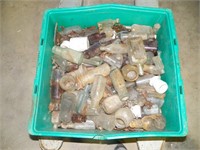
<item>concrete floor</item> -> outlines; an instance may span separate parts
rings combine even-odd
[[[0,150],[39,150],[38,140],[34,140],[29,137],[27,129],[28,121],[31,111],[32,88],[36,65],[38,47],[41,22],[43,11],[48,8],[52,8],[58,6],[58,1],[38,1],[36,0],[29,2],[25,0],[23,1],[14,0],[12,1],[0,1],[0,24],[1,34],[0,42],[1,50],[0,73],[1,77],[0,84],[0,98],[1,114],[0,133],[1,137],[0,142]],[[173,2],[169,1],[167,2],[160,2],[161,7],[169,8],[173,10],[176,24],[180,50],[180,58],[182,69],[182,74],[185,85],[185,92],[189,129],[189,133],[187,138],[179,139],[170,139],[164,144],[163,149],[166,150],[189,150],[196,150],[200,149],[200,119],[199,121],[200,113],[199,108],[200,104],[199,99],[199,80],[198,76],[200,72],[199,61],[200,57],[199,36],[199,16],[199,1],[179,1]],[[62,150],[67,149],[81,150],[92,149],[113,149],[116,144],[100,144],[96,143],[90,144],[87,143],[77,144],[81,141],[68,139],[63,145]],[[134,139],[125,141],[128,149],[137,150],[137,147]]]

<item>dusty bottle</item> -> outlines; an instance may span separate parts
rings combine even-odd
[[[83,75],[88,71],[86,66],[84,65],[80,65],[78,69],[74,71],[67,74],[66,75],[66,76],[69,75],[73,76],[76,80],[78,77]]]
[[[87,101],[89,98],[89,92],[91,88],[91,87],[92,86],[88,85],[83,89],[85,90],[81,90],[78,95],[77,99],[76,112],[79,114],[85,115],[86,113],[87,105]]]
[[[102,128],[106,130],[111,131],[114,129],[115,125],[115,116],[113,115],[108,115],[101,111],[100,110],[100,114],[97,116],[89,116],[89,118],[95,122],[95,126],[100,129],[102,129]]]
[[[99,103],[103,96],[105,89],[106,83],[106,79],[105,77],[101,75],[99,75],[95,76],[95,77],[91,90],[90,96],[92,101],[91,106],[92,108],[97,109],[99,107]]]
[[[145,75],[141,77],[138,78],[136,82],[137,86],[143,85],[147,84],[148,85],[150,81],[151,78],[155,76],[150,74],[149,75]]]
[[[155,104],[160,108],[162,107],[164,103],[164,99],[153,97],[147,97],[146,99],[152,103]]]
[[[113,86],[106,85],[106,87],[104,93],[103,98],[106,98],[113,95],[117,93]]]
[[[90,130],[95,129],[95,125],[93,121],[91,120],[86,120],[86,122],[79,123],[75,123],[61,124],[61,127],[65,129],[75,129]]]
[[[152,74],[159,75],[164,73],[164,66],[160,57],[161,56],[156,56],[152,58],[154,65],[144,65],[143,69],[144,71]]]
[[[77,89],[77,78],[78,78],[83,75],[88,71],[86,67],[87,66],[81,65],[80,65],[78,69],[69,73],[68,73],[61,78],[60,80],[60,84],[61,88],[67,91],[72,91],[76,89]]]
[[[112,114],[113,113],[122,106],[123,103],[121,101],[118,95],[113,95],[109,97],[107,97],[107,98],[103,100],[102,107],[104,111],[108,114]]]
[[[138,68],[135,66],[127,64],[127,65],[124,66],[121,71],[122,71],[123,76],[126,81],[133,81],[137,80],[138,76],[139,76],[138,72]]]
[[[139,73],[139,75],[143,75],[144,74],[143,71],[142,65],[146,62],[147,58],[146,52],[145,51],[143,42],[142,38],[136,38],[126,41],[128,42],[127,44],[129,45],[128,54],[128,58],[131,65],[137,65]]]
[[[117,68],[113,70],[110,74],[111,79],[114,87],[118,94],[121,100],[124,101],[128,99],[129,97],[129,96],[125,83],[124,79],[119,69],[117,69]]]
[[[126,87],[128,88],[137,86],[136,85],[136,83],[134,82],[126,82]]]
[[[87,58],[88,59],[92,57],[100,55],[101,53],[100,46],[102,45],[98,42],[96,43],[95,43],[88,48],[88,49],[84,51],[84,58]]]
[[[160,130],[164,129],[164,128],[166,124],[165,118],[161,115],[151,115],[149,116],[145,116],[141,119],[135,119],[130,123],[130,127],[132,128],[136,128],[143,129],[149,131]]]
[[[135,57],[131,59],[132,58],[129,58],[130,60],[130,63],[133,64],[141,63],[142,64],[146,62],[146,54],[143,42],[144,41],[140,38],[136,38],[128,40],[130,41],[130,45],[131,47],[128,52],[129,57],[134,57],[133,56]]]
[[[101,41],[101,39],[106,37],[106,34],[104,33],[95,33],[88,36],[88,37],[90,45],[92,45],[96,43],[97,41],[98,43],[100,39]]]
[[[61,78],[63,74],[63,73],[64,72],[59,69],[54,69],[52,70],[51,83],[51,99],[55,100],[59,100],[61,97],[62,90],[59,85],[59,81]]]
[[[52,51],[53,53],[58,55],[67,60],[73,63],[80,64],[82,63],[83,57],[83,53],[81,52],[76,51],[69,48],[61,48],[58,46],[54,46],[52,49]]]
[[[150,109],[148,106],[144,106],[143,109],[143,115],[147,115],[160,114],[161,113],[161,109],[157,106],[159,105],[153,104]]]
[[[61,78],[59,83],[61,88],[66,91],[72,91],[76,89],[77,89],[77,87],[76,78],[73,76],[69,74],[67,75],[66,75]]]
[[[100,49],[101,51],[105,51],[110,53],[119,54],[123,54],[127,53],[128,49],[128,46],[124,43],[123,43],[118,39],[116,40],[112,43],[106,46],[101,46]]]
[[[98,66],[99,66],[103,63],[103,59],[101,57],[97,56],[96,56],[94,57],[93,57],[89,59],[87,59],[83,58],[83,63],[87,65]]]
[[[128,127],[131,122],[135,117],[129,108],[125,107],[127,108],[122,108],[118,109],[115,113],[115,126],[118,128],[123,128]]]
[[[115,54],[109,55],[111,54],[106,54],[105,56],[104,54],[103,60],[109,64],[110,65],[114,67],[121,68],[121,67],[123,63],[123,55],[121,54]]]
[[[53,59],[55,62],[61,69],[62,70],[65,72],[70,72],[74,70],[78,69],[78,65],[76,64],[74,64],[70,62],[65,59],[64,59],[61,57],[57,55],[55,55],[54,54]]]
[[[131,26],[132,33],[131,31],[131,37],[142,37],[143,40],[152,39],[150,38],[155,38],[155,39],[157,38],[156,34],[160,27],[160,24],[155,24],[153,28],[151,26],[141,25],[135,24]]]
[[[57,111],[52,111],[52,112],[51,116],[52,114],[51,119],[52,124],[53,122],[53,126],[56,130],[60,124],[59,113],[61,112]]]
[[[66,92],[64,93],[63,93],[61,101],[60,117],[60,121],[64,123],[67,123],[71,121],[71,119],[73,112],[75,109],[76,98],[74,94]]]
[[[105,63],[95,68],[90,70],[83,75],[79,77],[78,78],[78,89],[80,89],[84,87],[85,85],[93,83],[94,79],[96,75],[100,75],[105,76],[109,75],[110,71],[110,68],[108,64]]]
[[[106,35],[106,37],[112,37],[115,33],[115,32],[112,28],[115,23],[119,23],[119,19],[113,20],[109,19],[107,20],[103,20],[105,21],[98,22],[98,26],[100,33],[105,33]]]

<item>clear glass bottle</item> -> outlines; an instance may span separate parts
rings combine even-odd
[[[77,82],[78,80],[78,89],[80,89],[84,87],[88,84],[89,84],[93,83],[96,75],[100,75],[105,76],[109,75],[110,71],[110,66],[107,64],[105,63],[95,68],[90,70],[83,75],[79,77],[78,76]]]
[[[96,75],[98,76],[95,76],[94,82],[93,82],[90,95],[92,101],[91,106],[91,108],[97,109],[99,107],[99,103],[103,96],[105,90],[106,84],[106,79],[105,77],[101,75]]]
[[[61,127],[65,129],[71,129],[86,130],[91,130],[95,129],[95,125],[93,121],[91,120],[86,120],[86,122],[79,123],[75,123],[61,124]]]
[[[125,83],[124,79],[119,69],[117,69],[117,68],[113,70],[110,74],[111,79],[114,87],[118,94],[121,100],[124,101],[128,99],[129,97],[129,96]]]
[[[123,43],[118,39],[116,40],[112,43],[108,45],[104,46],[101,46],[100,49],[101,51],[105,51],[109,53],[118,54],[124,54],[128,52],[128,48],[127,44]]]
[[[70,72],[74,70],[78,69],[78,65],[76,64],[74,64],[70,62],[65,59],[64,59],[61,57],[57,55],[54,55],[53,57],[53,61],[55,61],[55,62],[61,69],[62,70],[65,72]]]
[[[160,114],[158,115],[153,115],[145,116],[141,119],[134,119],[130,124],[130,126],[131,128],[142,129],[149,131],[162,130],[165,128],[166,122],[165,118],[161,115]]]
[[[148,106],[144,106],[143,109],[143,115],[147,115],[160,114],[161,113],[161,109],[157,106],[159,105],[154,104],[149,108]]]
[[[80,91],[77,97],[76,110],[77,113],[80,114],[84,115],[86,114],[87,106],[87,101],[89,98],[89,93],[91,89],[91,85],[87,85],[84,89]]]
[[[121,69],[123,76],[126,81],[132,81],[132,82],[136,80],[137,80],[138,76],[139,78],[138,68],[135,66],[127,64],[128,65],[123,66],[123,68]]]
[[[59,85],[59,81],[63,75],[64,73],[62,70],[58,69],[54,69],[52,70],[51,81],[51,99],[54,100],[60,100],[62,92],[62,90]]]
[[[72,91],[76,89],[77,89],[77,87],[76,78],[71,75],[66,75],[62,77],[59,82],[61,88],[66,91]]]
[[[120,99],[118,95],[114,94],[116,95],[113,95],[109,97],[107,97],[107,98],[103,100],[102,105],[103,110],[108,114],[111,114],[118,110],[123,104]]]
[[[146,62],[147,58],[146,52],[144,46],[142,38],[133,38],[135,39],[128,40],[127,43],[129,45],[128,54],[128,58],[131,65],[137,65],[139,73],[139,75],[143,75],[144,74],[143,71],[142,65]]]
[[[126,107],[127,108],[122,108],[118,109],[115,113],[115,126],[118,128],[123,128],[128,127],[131,122],[135,117],[130,109]]]
[[[128,35],[128,38],[130,38],[140,37],[144,40],[151,39],[155,39],[157,38],[156,34],[157,32],[160,28],[160,24],[155,24],[153,27],[144,25],[134,24],[131,27],[131,31]]]
[[[164,73],[165,73],[164,70],[164,66],[162,61],[160,57],[161,56],[156,56],[152,58],[152,60],[154,64],[155,65],[144,65],[143,70],[146,72],[156,75],[160,75]]]
[[[110,131],[112,131],[115,127],[115,116],[113,115],[109,115],[105,114],[101,109],[100,112],[98,116],[88,116],[89,118],[90,119],[94,121],[95,125],[98,129],[104,129]]]
[[[79,78],[79,77],[84,75],[88,70],[87,70],[86,66],[82,65],[80,65],[78,69],[69,73],[68,73],[61,78],[60,83],[61,88],[67,91],[72,91],[76,89],[77,89],[77,78]]]
[[[54,46],[52,49],[52,52],[57,55],[58,55],[67,60],[73,63],[77,64],[81,64],[83,59],[83,53],[81,52],[76,51],[69,48],[62,48],[58,46]]]
[[[87,65],[95,66],[99,66],[103,63],[103,59],[102,58],[98,56],[95,56],[89,59],[87,59],[83,58],[83,63]]]
[[[62,95],[61,103],[60,114],[60,121],[63,123],[69,123],[71,120],[72,115],[75,109],[76,100],[76,96],[74,94],[66,92],[65,91]]]
[[[114,20],[110,19],[106,20],[103,21],[99,22],[98,21],[98,26],[100,33],[105,33],[106,35],[106,37],[114,37],[112,36],[116,33],[115,32],[112,28],[115,23],[119,23],[119,19]]]
[[[138,78],[136,82],[137,87],[138,86],[143,85],[148,85],[150,81],[151,78],[155,76],[151,74],[146,74],[148,75],[145,75],[141,77]]]
[[[111,54],[108,54],[104,55],[104,56],[103,60],[110,65],[114,67],[121,68],[121,67],[123,63],[123,55],[121,54],[115,54],[109,55]]]

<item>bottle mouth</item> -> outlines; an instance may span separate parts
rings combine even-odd
[[[125,128],[126,126],[125,122],[123,122],[125,121],[120,118],[116,118],[115,122],[115,126],[118,128]]]

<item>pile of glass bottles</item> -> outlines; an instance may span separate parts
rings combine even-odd
[[[165,93],[168,88],[167,83],[161,79],[160,75],[164,73],[164,66],[160,56],[162,52],[158,51],[157,40],[157,32],[160,28],[160,24],[155,24],[153,27],[144,25],[133,24],[132,26],[127,26],[120,24],[119,19],[113,20],[109,19],[97,23],[97,27],[93,26],[84,29],[79,26],[73,26],[65,28],[56,26],[54,40],[55,44],[52,50],[53,54],[52,61],[53,64],[51,82],[51,101],[49,105],[49,110],[52,114],[51,120],[55,128],[72,129],[93,129],[106,130],[110,131],[115,130],[133,131],[138,130],[142,131],[144,130],[151,131],[164,129],[166,122],[162,114],[161,108],[164,102]]]

